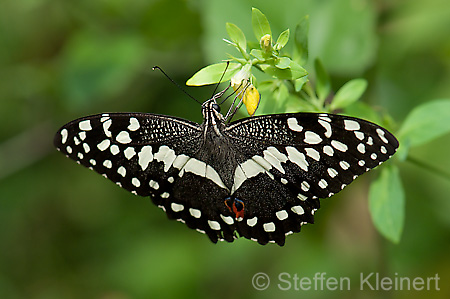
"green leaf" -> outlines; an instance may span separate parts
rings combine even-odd
[[[263,54],[261,50],[259,49],[252,49],[250,53],[253,56],[257,59],[261,61],[264,61],[265,59]]]
[[[304,76],[295,80],[295,90],[296,92],[300,91],[303,87],[308,81],[308,76]]]
[[[268,74],[276,78],[283,80],[294,80],[302,77],[307,75],[308,74],[306,70],[304,69],[299,65],[293,61],[292,60],[288,68],[284,69],[277,68],[276,66],[268,64],[261,64],[260,66],[263,71]]]
[[[255,36],[259,42],[264,35],[268,34],[272,35],[269,22],[268,21],[266,17],[261,11],[256,8],[252,8],[252,25]]]
[[[344,84],[337,92],[330,105],[330,109],[333,110],[344,108],[349,105],[358,100],[367,88],[367,81],[364,79],[353,79]]]
[[[419,105],[410,112],[403,123],[398,133],[398,138],[404,142],[406,142],[411,146],[416,146],[421,145],[450,132],[450,99],[439,99]]]
[[[226,23],[226,29],[229,36],[231,40],[239,46],[241,50],[245,52],[247,44],[245,35],[239,27],[232,23]]]
[[[210,65],[200,70],[191,77],[186,83],[186,85],[191,86],[199,86],[218,83],[224,72],[226,68],[226,63],[219,63]],[[240,69],[242,65],[238,63],[230,63],[226,72],[222,80],[222,81],[226,81],[230,80],[233,75]]]
[[[275,66],[280,69],[285,69],[289,67],[291,62],[292,62],[290,58],[286,57],[281,57],[277,59],[276,62]]]
[[[371,185],[369,191],[369,209],[374,224],[378,231],[385,237],[394,243],[398,243],[400,240],[403,228],[404,222],[405,198],[404,191],[398,169],[395,165],[386,165],[382,170],[380,175]]]
[[[280,34],[274,47],[274,49],[278,51],[279,50],[283,48],[287,43],[289,41],[289,37],[290,33],[289,29],[287,29]]]
[[[316,58],[314,62],[314,64],[316,75],[316,92],[319,99],[325,99],[329,94],[331,89],[331,85],[329,76],[324,67],[320,59]]]
[[[295,31],[294,38],[295,48],[294,54],[295,60],[299,62],[302,65],[304,65],[308,59],[308,42],[309,20],[309,15],[305,15],[296,26]]]

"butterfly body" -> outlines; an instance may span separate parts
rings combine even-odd
[[[258,116],[227,123],[216,101],[223,94],[219,94],[202,104],[203,123],[199,124],[179,118],[155,114],[135,113],[114,113],[94,115],[73,121],[62,127],[56,135],[54,142],[56,147],[70,158],[98,172],[134,194],[151,197],[153,202],[167,213],[168,217],[183,222],[189,227],[206,234],[214,243],[221,239],[231,242],[240,235],[262,244],[270,242],[284,245],[286,235],[300,231],[302,225],[314,222],[314,213],[320,207],[319,198],[327,198],[340,191],[358,176],[382,163],[395,153],[398,143],[394,136],[384,129],[372,123],[355,118],[330,114],[302,113],[278,114]]]

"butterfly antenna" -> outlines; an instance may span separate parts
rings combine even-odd
[[[225,114],[225,119],[227,119],[229,123],[242,105],[243,103],[244,95],[247,89],[250,85],[250,84],[248,81],[243,88],[235,95],[233,102],[228,111],[226,115]],[[236,105],[235,106],[236,100],[240,97],[241,97],[239,103]],[[241,82],[241,84],[240,87],[242,84]]]
[[[201,104],[201,102],[200,102],[191,95],[186,91],[176,82],[171,78],[158,66],[155,66],[151,69],[154,70],[158,70],[168,79],[175,85],[184,93],[192,99],[198,103]]]
[[[238,89],[239,91],[243,83],[242,81],[241,83],[235,91],[233,88],[233,92],[227,96],[222,100],[223,101],[218,104],[221,105],[231,97],[235,94],[236,94]],[[229,86],[230,88],[231,84],[231,82]]]
[[[231,62],[227,61],[226,64],[226,65],[225,69],[220,78],[219,81],[216,86],[213,92],[213,93],[212,97],[215,94],[220,84],[221,83],[224,76],[229,66],[229,63]]]

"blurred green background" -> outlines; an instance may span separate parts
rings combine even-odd
[[[182,83],[203,66],[221,61],[231,49],[221,40],[226,37],[225,22],[235,23],[251,38],[251,6],[258,7],[269,19],[275,36],[287,28],[293,28],[306,13],[310,15],[310,57],[320,57],[331,74],[334,90],[353,77],[365,77],[370,84],[363,100],[379,110],[388,111],[399,125],[411,109],[421,103],[450,96],[450,7],[447,0],[409,1],[320,0],[288,1],[213,0],[193,1],[47,0],[19,1],[7,0],[2,2],[0,13],[0,298],[212,298],[271,298],[275,296],[319,298],[337,297],[358,298],[450,298],[450,182],[441,176],[408,163],[401,164],[401,173],[406,193],[406,216],[403,236],[399,245],[388,242],[375,231],[368,212],[367,193],[368,182],[377,176],[376,172],[365,175],[332,199],[324,200],[316,216],[316,224],[304,227],[301,233],[288,237],[284,248],[273,244],[262,246],[245,239],[213,245],[205,236],[171,220],[147,198],[139,198],[119,188],[97,174],[77,165],[54,150],[52,144],[53,135],[60,126],[73,119],[90,114],[115,111],[134,111],[163,113],[201,121],[200,107],[184,95],[158,72],[151,72],[151,66],[159,65],[176,81]],[[377,271],[382,276],[430,277],[439,274],[439,291],[396,291],[359,291],[360,273],[367,274]],[[312,279],[316,273],[327,272],[326,277],[350,277],[351,291],[293,290],[283,291],[278,288],[278,275],[285,272]],[[450,170],[450,139],[448,135],[412,151],[412,156],[442,170]],[[257,291],[252,285],[252,276],[258,272],[268,273],[272,283],[265,291]],[[196,99],[205,100],[213,93],[213,87],[186,88]]]

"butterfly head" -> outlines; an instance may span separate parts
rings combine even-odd
[[[225,120],[224,116],[221,113],[221,109],[216,100],[216,96],[214,96],[214,97],[206,101],[202,104],[202,112],[204,120],[207,124],[211,124],[214,125],[221,122],[224,122]]]

